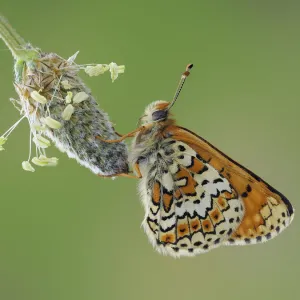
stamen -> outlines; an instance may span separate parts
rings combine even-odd
[[[22,167],[25,171],[34,172],[35,172],[35,170],[32,166],[29,161],[23,161],[22,163]]]
[[[37,136],[33,137],[33,141],[37,146],[39,148],[43,148],[41,149],[47,148],[51,145],[49,140],[45,138],[40,135],[35,135]]]
[[[49,127],[53,129],[60,129],[62,126],[62,124],[58,121],[48,116],[49,117],[43,118],[40,120],[47,125]]]
[[[47,103],[47,99],[42,95],[37,92],[38,91],[34,91],[30,93],[31,98],[37,102],[42,103],[40,104],[45,104]]]
[[[61,85],[62,85],[64,89],[68,90],[72,88],[73,87],[69,84],[68,80],[63,80],[62,82],[61,80]]]
[[[29,140],[29,151],[28,162],[30,160],[32,152],[32,133],[30,129]]]
[[[7,138],[18,125],[26,116],[25,114],[24,116],[23,116],[13,125],[1,136]]]
[[[89,97],[90,96],[86,93],[84,92],[80,92],[76,94],[73,99],[73,103],[77,104],[82,102],[88,99]]]
[[[56,166],[58,162],[58,159],[55,157],[48,158],[44,155],[40,155],[39,157],[34,157],[32,160],[33,163],[38,166]]]
[[[73,93],[71,92],[67,92],[67,96],[65,98],[65,102],[68,104],[72,102]]]
[[[125,66],[123,65],[119,66],[115,63],[113,62],[109,64],[111,76],[112,82],[113,82],[118,78],[118,74],[120,73],[124,73],[125,69]]]
[[[101,64],[96,64],[98,65],[90,66],[85,67],[84,71],[90,76],[92,77],[93,76],[97,76],[104,73],[109,70],[109,66],[104,64],[105,65]]]
[[[67,105],[62,114],[62,118],[67,121],[70,120],[71,117],[74,112],[74,107],[70,104],[68,105]]]

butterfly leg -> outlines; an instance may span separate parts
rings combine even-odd
[[[138,179],[142,178],[142,175],[139,167],[139,163],[137,161],[134,165],[133,170],[134,168],[134,170],[137,174],[136,178],[140,178]]]
[[[120,139],[110,140],[106,140],[99,136],[96,136],[96,138],[104,142],[109,143],[116,143],[120,142],[129,137],[133,137],[135,134],[136,133],[144,129],[146,127],[142,126],[133,131],[129,133],[122,136],[121,137]]]
[[[124,136],[123,135],[115,131],[116,135],[118,135],[120,137]]]
[[[117,132],[116,133],[114,126],[113,129],[115,131],[116,135],[118,135],[120,137],[124,136],[123,135]]]
[[[140,177],[138,176],[126,173],[118,173],[120,174],[107,175],[103,175],[99,174],[96,176],[104,178],[121,177],[132,178],[136,179],[140,179]]]

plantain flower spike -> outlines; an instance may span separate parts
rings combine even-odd
[[[81,79],[78,74],[83,69],[89,76],[97,76],[109,71],[113,82],[119,74],[124,72],[124,66],[119,66],[114,63],[108,64],[92,64],[80,65],[75,62],[78,52],[66,60],[57,54],[44,52],[25,42],[1,15],[0,17],[0,36],[11,51],[15,61],[14,70],[15,76],[14,85],[20,99],[11,100],[20,113],[20,119],[2,135],[0,135],[0,151],[4,150],[3,146],[7,141],[9,135],[23,119],[27,119],[29,123],[29,155],[27,160],[22,163],[23,170],[34,172],[34,168],[30,165],[30,160],[37,166],[57,166],[57,157],[47,158],[46,151],[52,141],[55,146],[70,157],[76,159],[78,163],[88,168],[97,175],[112,175],[128,172],[128,155],[126,145],[122,143],[108,144],[95,137],[99,136],[105,140],[117,139],[118,137],[108,116],[98,105],[91,92]],[[32,148],[37,152],[32,154]],[[34,141],[35,147],[31,146]]]

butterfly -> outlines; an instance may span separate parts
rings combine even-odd
[[[177,126],[175,120],[170,117],[170,110],[176,101],[193,65],[189,64],[183,74],[172,102],[160,101],[154,102],[147,107],[144,114],[140,119],[142,126],[116,140],[105,140],[109,143],[119,142],[129,137],[134,137],[130,158],[136,178],[140,178],[139,189],[145,212],[145,216],[142,225],[151,243],[160,253],[174,257],[191,256],[207,252],[222,245],[242,245],[262,243],[275,237],[285,229],[292,221],[294,214],[294,210],[288,199],[282,194],[248,169],[236,162],[198,135],[183,127]],[[119,174],[124,177],[130,174]]]

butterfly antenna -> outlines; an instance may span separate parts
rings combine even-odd
[[[187,77],[190,75],[190,71],[193,67],[193,64],[189,64],[188,66],[187,64],[186,70],[182,75],[179,83],[175,94],[173,99],[168,108],[168,111],[173,106],[177,99],[182,89]]]

